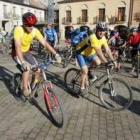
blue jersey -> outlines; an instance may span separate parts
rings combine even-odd
[[[54,28],[49,28],[51,29],[47,29],[45,30],[46,40],[53,42],[54,41],[57,39],[57,34]]]

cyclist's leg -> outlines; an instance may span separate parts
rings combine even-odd
[[[88,71],[88,66],[87,68],[86,62],[84,56],[80,54],[76,54],[77,60],[79,64],[79,65],[81,68],[82,73],[81,78],[81,89],[85,89],[85,83]]]
[[[91,63],[88,69],[88,77],[92,83],[93,82],[97,79],[97,76],[96,75],[92,75],[91,69],[92,69],[94,64],[95,65],[97,66],[101,64],[101,60],[100,59],[97,55],[98,54],[94,54],[88,57],[87,58],[86,60]]]
[[[135,67],[136,59],[135,59],[137,54],[137,50],[136,49],[132,49],[131,53],[132,59],[132,71],[133,71]]]
[[[25,57],[24,55],[26,61],[30,63],[32,67],[36,66],[38,63],[36,59],[35,59],[31,53],[26,53]],[[37,69],[33,69],[34,73],[32,81],[35,82],[32,84],[35,84],[39,82],[40,78],[40,70],[38,67]],[[28,81],[29,80],[26,81],[27,83]],[[28,78],[29,79],[29,75]]]
[[[85,59],[89,62],[91,62],[91,63],[88,69],[89,69],[89,71],[92,69],[93,65],[97,65],[97,66],[101,64],[101,60],[100,59],[97,55],[98,54],[94,54],[92,55],[86,58],[88,59]]]
[[[28,83],[30,70],[26,71],[24,71],[22,75],[22,80],[23,86],[22,84],[23,88],[23,93],[25,96],[29,96],[30,92],[29,94],[28,85]],[[37,64],[37,62],[34,58],[30,53],[27,52],[23,54],[23,56],[25,60],[26,61],[32,65],[33,66]],[[16,55],[15,59],[17,63],[21,65],[21,63],[17,56]]]

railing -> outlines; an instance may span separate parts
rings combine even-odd
[[[83,24],[88,22],[88,17],[85,18],[79,17],[77,19],[77,24]]]
[[[122,17],[120,17],[120,18],[115,16],[107,17],[108,19],[109,24],[115,24],[120,23],[118,24],[126,22],[126,15]]]
[[[62,19],[62,24],[71,24],[72,20],[72,18],[69,18],[69,19],[65,17],[63,18]]]
[[[140,13],[134,13],[134,20],[139,21],[140,21]]]
[[[99,22],[99,18],[100,17],[96,16],[94,17],[93,18],[93,24],[97,24]]]
[[[5,11],[3,14],[3,18],[6,19],[10,19],[10,13],[5,13]]]
[[[18,14],[13,14],[13,19],[18,20],[20,17]]]

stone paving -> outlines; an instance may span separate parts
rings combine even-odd
[[[120,73],[118,76],[123,79],[127,81],[133,90],[134,100],[133,104],[127,109],[123,111],[119,112],[114,112],[107,109],[102,105],[99,99],[98,94],[98,90],[95,86],[93,89],[93,93],[89,95],[87,99],[82,97],[78,98],[71,96],[65,87],[63,80],[65,71],[70,67],[74,67],[71,65],[67,68],[63,69],[61,65],[57,66],[54,65],[50,66],[47,72],[49,78],[51,79],[55,86],[55,89],[61,98],[63,102],[66,109],[67,117],[67,121],[65,125],[61,128],[56,127],[53,123],[51,123],[49,115],[45,114],[47,113],[43,99],[43,94],[40,93],[39,97],[35,99],[37,103],[33,105],[28,102],[27,103],[23,103],[17,100],[11,93],[10,82],[13,74],[19,71],[15,68],[15,64],[9,55],[4,55],[0,54],[0,140],[140,140],[140,84],[139,79],[135,78],[131,75],[125,72]],[[98,82],[96,86],[100,86]]]

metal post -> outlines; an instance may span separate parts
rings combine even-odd
[[[54,12],[53,7],[53,0],[48,0],[48,23],[53,23],[54,21],[54,17],[53,16]]]

